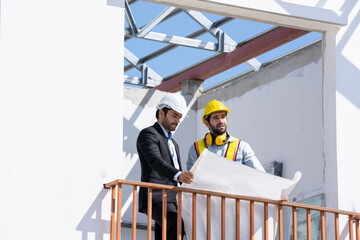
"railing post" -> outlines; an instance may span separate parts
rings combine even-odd
[[[207,240],[211,240],[211,195],[207,195]]]
[[[278,219],[279,223],[279,240],[283,240],[283,212],[282,205],[279,204],[278,207],[278,217],[279,221]]]
[[[325,223],[325,216],[324,211],[322,211],[320,212],[321,224],[321,240],[325,240],[326,238]]]
[[[136,240],[136,228],[137,210],[136,212],[137,208],[137,187],[135,184],[133,187],[133,209],[132,216],[133,214],[132,219],[132,240]]]
[[[122,184],[118,184],[118,188],[117,205],[117,216],[116,233],[116,240],[120,240],[121,238],[121,213],[122,195]]]
[[[177,240],[181,240],[182,238],[182,192],[180,191],[178,191],[178,203],[177,212],[178,210],[177,215]]]
[[[115,204],[116,188],[114,185],[111,189],[111,216],[110,233],[110,240],[114,240],[115,224]]]
[[[349,240],[353,240],[353,216],[351,215],[349,215],[349,221],[348,219],[349,229]]]
[[[147,223],[147,240],[151,240],[152,230],[152,188],[149,187],[148,190],[148,201],[147,206],[148,204],[147,215],[148,216]]]
[[[268,240],[268,203],[264,203],[264,240]]]
[[[253,240],[254,240],[254,202],[252,199],[250,202],[250,239]]]
[[[356,221],[356,240],[360,240],[360,235],[359,222],[359,218],[357,217],[355,221]]]
[[[293,240],[297,240],[297,211],[296,207],[292,207],[292,216],[293,232]]]
[[[167,238],[167,206],[167,192],[164,188],[163,190],[162,207],[162,240],[166,240]]]
[[[192,193],[192,240],[196,240],[196,193]]]
[[[225,197],[221,197],[221,239],[224,240],[225,240]]]
[[[310,240],[311,240],[311,213],[310,209],[306,209],[307,215],[307,239]]]
[[[236,212],[235,216],[236,214],[236,222],[235,220],[236,224],[235,223],[236,231],[236,240],[240,240],[240,200],[238,199],[234,200],[236,201],[235,206]]]
[[[335,226],[335,240],[339,240],[339,214],[337,213],[334,214]]]

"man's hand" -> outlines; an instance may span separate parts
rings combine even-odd
[[[194,177],[193,173],[189,172],[190,171],[185,171],[183,172],[179,175],[178,180],[179,181],[183,183],[189,184],[192,183],[192,179],[194,179]]]

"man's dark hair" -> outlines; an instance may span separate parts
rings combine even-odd
[[[172,109],[165,107],[160,110],[163,110],[164,112],[165,117],[167,113],[167,112]],[[156,119],[160,118],[159,117],[159,113],[160,109],[158,109],[156,112]]]
[[[211,114],[210,114],[206,116],[205,120],[209,123],[210,123],[210,120]]]
[[[210,123],[210,119],[212,114],[213,113],[209,114],[205,117],[205,120],[209,123]],[[225,112],[226,117],[227,116],[227,112]]]

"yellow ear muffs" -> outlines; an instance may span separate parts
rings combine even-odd
[[[209,145],[213,145],[215,141],[215,144],[218,145],[222,145],[226,143],[229,137],[227,133],[225,133],[221,135],[216,136],[215,139],[214,141],[214,139],[211,133],[207,133],[205,137],[206,143]]]
[[[218,135],[215,139],[216,146],[217,145],[221,145],[225,144],[228,138],[227,134],[225,133],[221,135]]]
[[[213,139],[211,133],[207,133],[205,136],[206,144],[208,145],[212,145],[213,143]]]

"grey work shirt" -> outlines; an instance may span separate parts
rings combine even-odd
[[[261,164],[255,155],[254,152],[250,146],[247,142],[241,140],[238,151],[236,155],[236,159],[235,161],[259,170],[265,172],[265,171]],[[209,145],[207,147],[209,151],[221,156],[224,156],[229,143],[234,141],[234,139],[231,135],[228,140],[225,144],[221,145],[215,145],[217,144]],[[188,159],[186,163],[187,165],[187,170],[190,170],[198,158],[194,144],[193,143],[189,150],[188,157]]]

